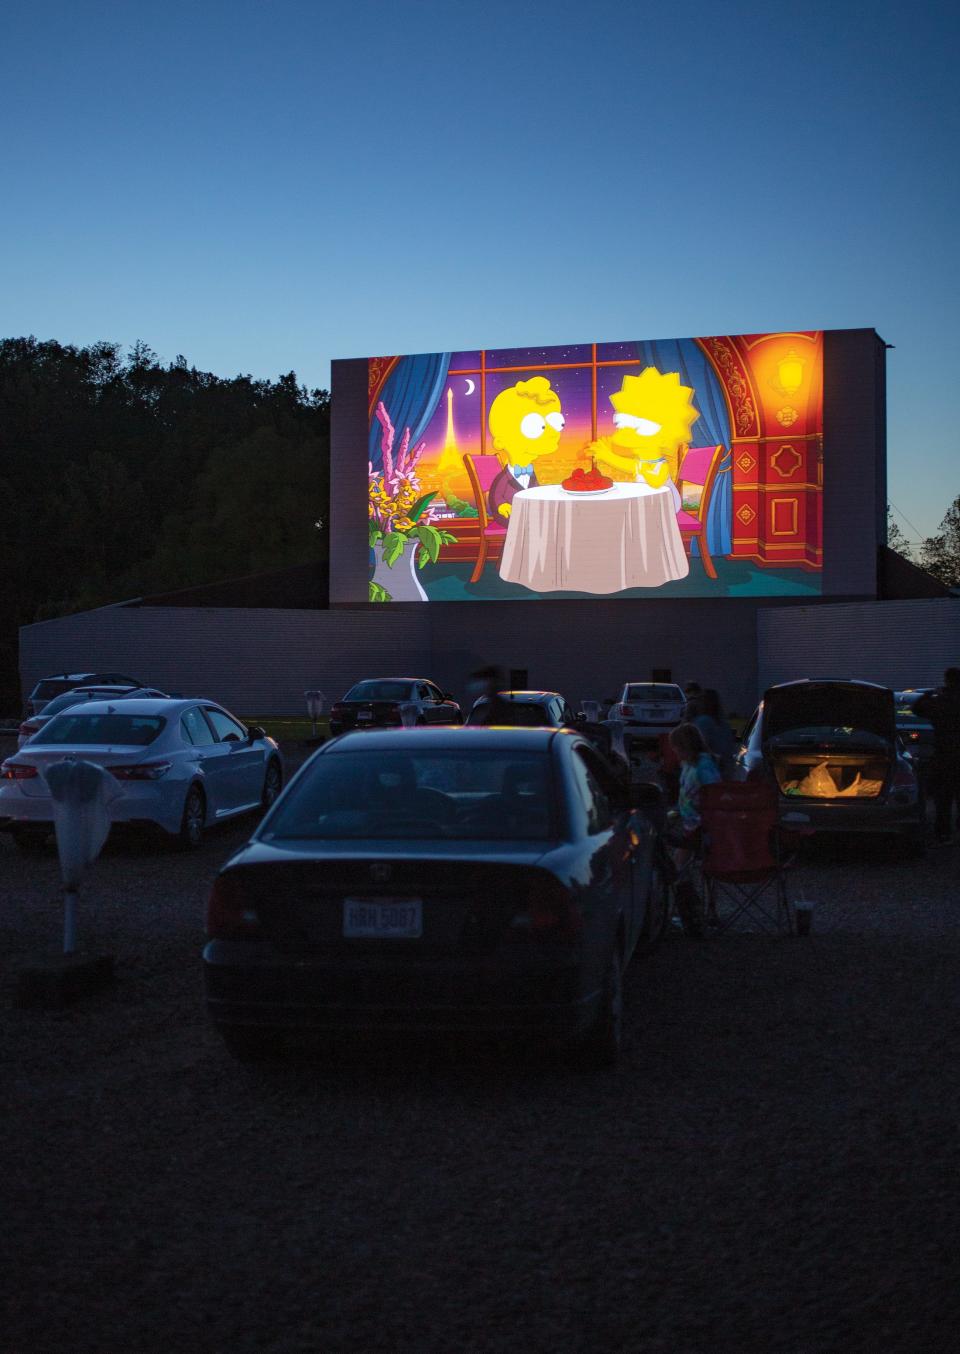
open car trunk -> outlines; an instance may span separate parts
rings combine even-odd
[[[789,797],[821,799],[876,798],[881,794],[890,771],[890,757],[881,750],[846,750],[829,753],[822,749],[801,748],[793,749],[780,746],[772,752],[770,759],[781,793]]]

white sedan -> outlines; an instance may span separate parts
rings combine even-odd
[[[91,701],[56,714],[21,750],[0,764],[0,830],[10,832],[20,849],[29,850],[42,843],[54,826],[51,798],[44,770],[68,756],[97,763],[112,773],[121,792],[109,804],[113,823],[156,825],[188,847],[198,846],[206,826],[273,803],[282,787],[282,763],[277,743],[256,726],[246,726],[209,699],[127,698],[120,701]]]

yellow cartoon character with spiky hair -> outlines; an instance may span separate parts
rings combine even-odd
[[[564,425],[560,399],[546,377],[534,376],[499,393],[490,406],[488,422],[494,449],[506,457],[507,465],[495,478],[487,493],[488,509],[492,517],[508,518],[510,514],[513,496],[522,488],[538,487],[538,482],[533,463],[538,457],[552,454],[557,448]]]
[[[682,386],[677,372],[662,374],[654,367],[646,367],[639,376],[624,375],[621,390],[612,395],[614,433],[594,441],[587,449],[600,469],[617,481],[643,481],[655,489],[668,483],[678,504],[679,497],[674,484],[681,451],[689,445],[691,429],[700,414],[691,401],[693,388]]]

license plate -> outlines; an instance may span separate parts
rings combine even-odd
[[[368,722],[372,720],[372,712],[368,711],[359,711],[357,717],[357,722]]]
[[[343,933],[345,938],[420,938],[422,934],[422,900],[415,898],[381,898],[375,899],[345,898],[343,909]]]
[[[651,707],[644,710],[644,716],[649,719],[658,719],[663,713],[661,707]]]

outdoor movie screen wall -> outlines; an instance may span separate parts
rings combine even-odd
[[[359,393],[351,405],[349,439],[337,403],[337,367],[352,367],[359,391],[358,362],[334,364],[335,471],[332,513],[336,523],[337,495],[348,479],[352,503],[366,474],[366,546],[351,538],[363,529],[354,511],[349,542],[335,529],[335,548],[366,552],[367,593],[348,600],[376,602],[622,598],[819,597],[823,578],[824,332],[799,332],[434,353],[366,359],[365,457],[361,445]]]

